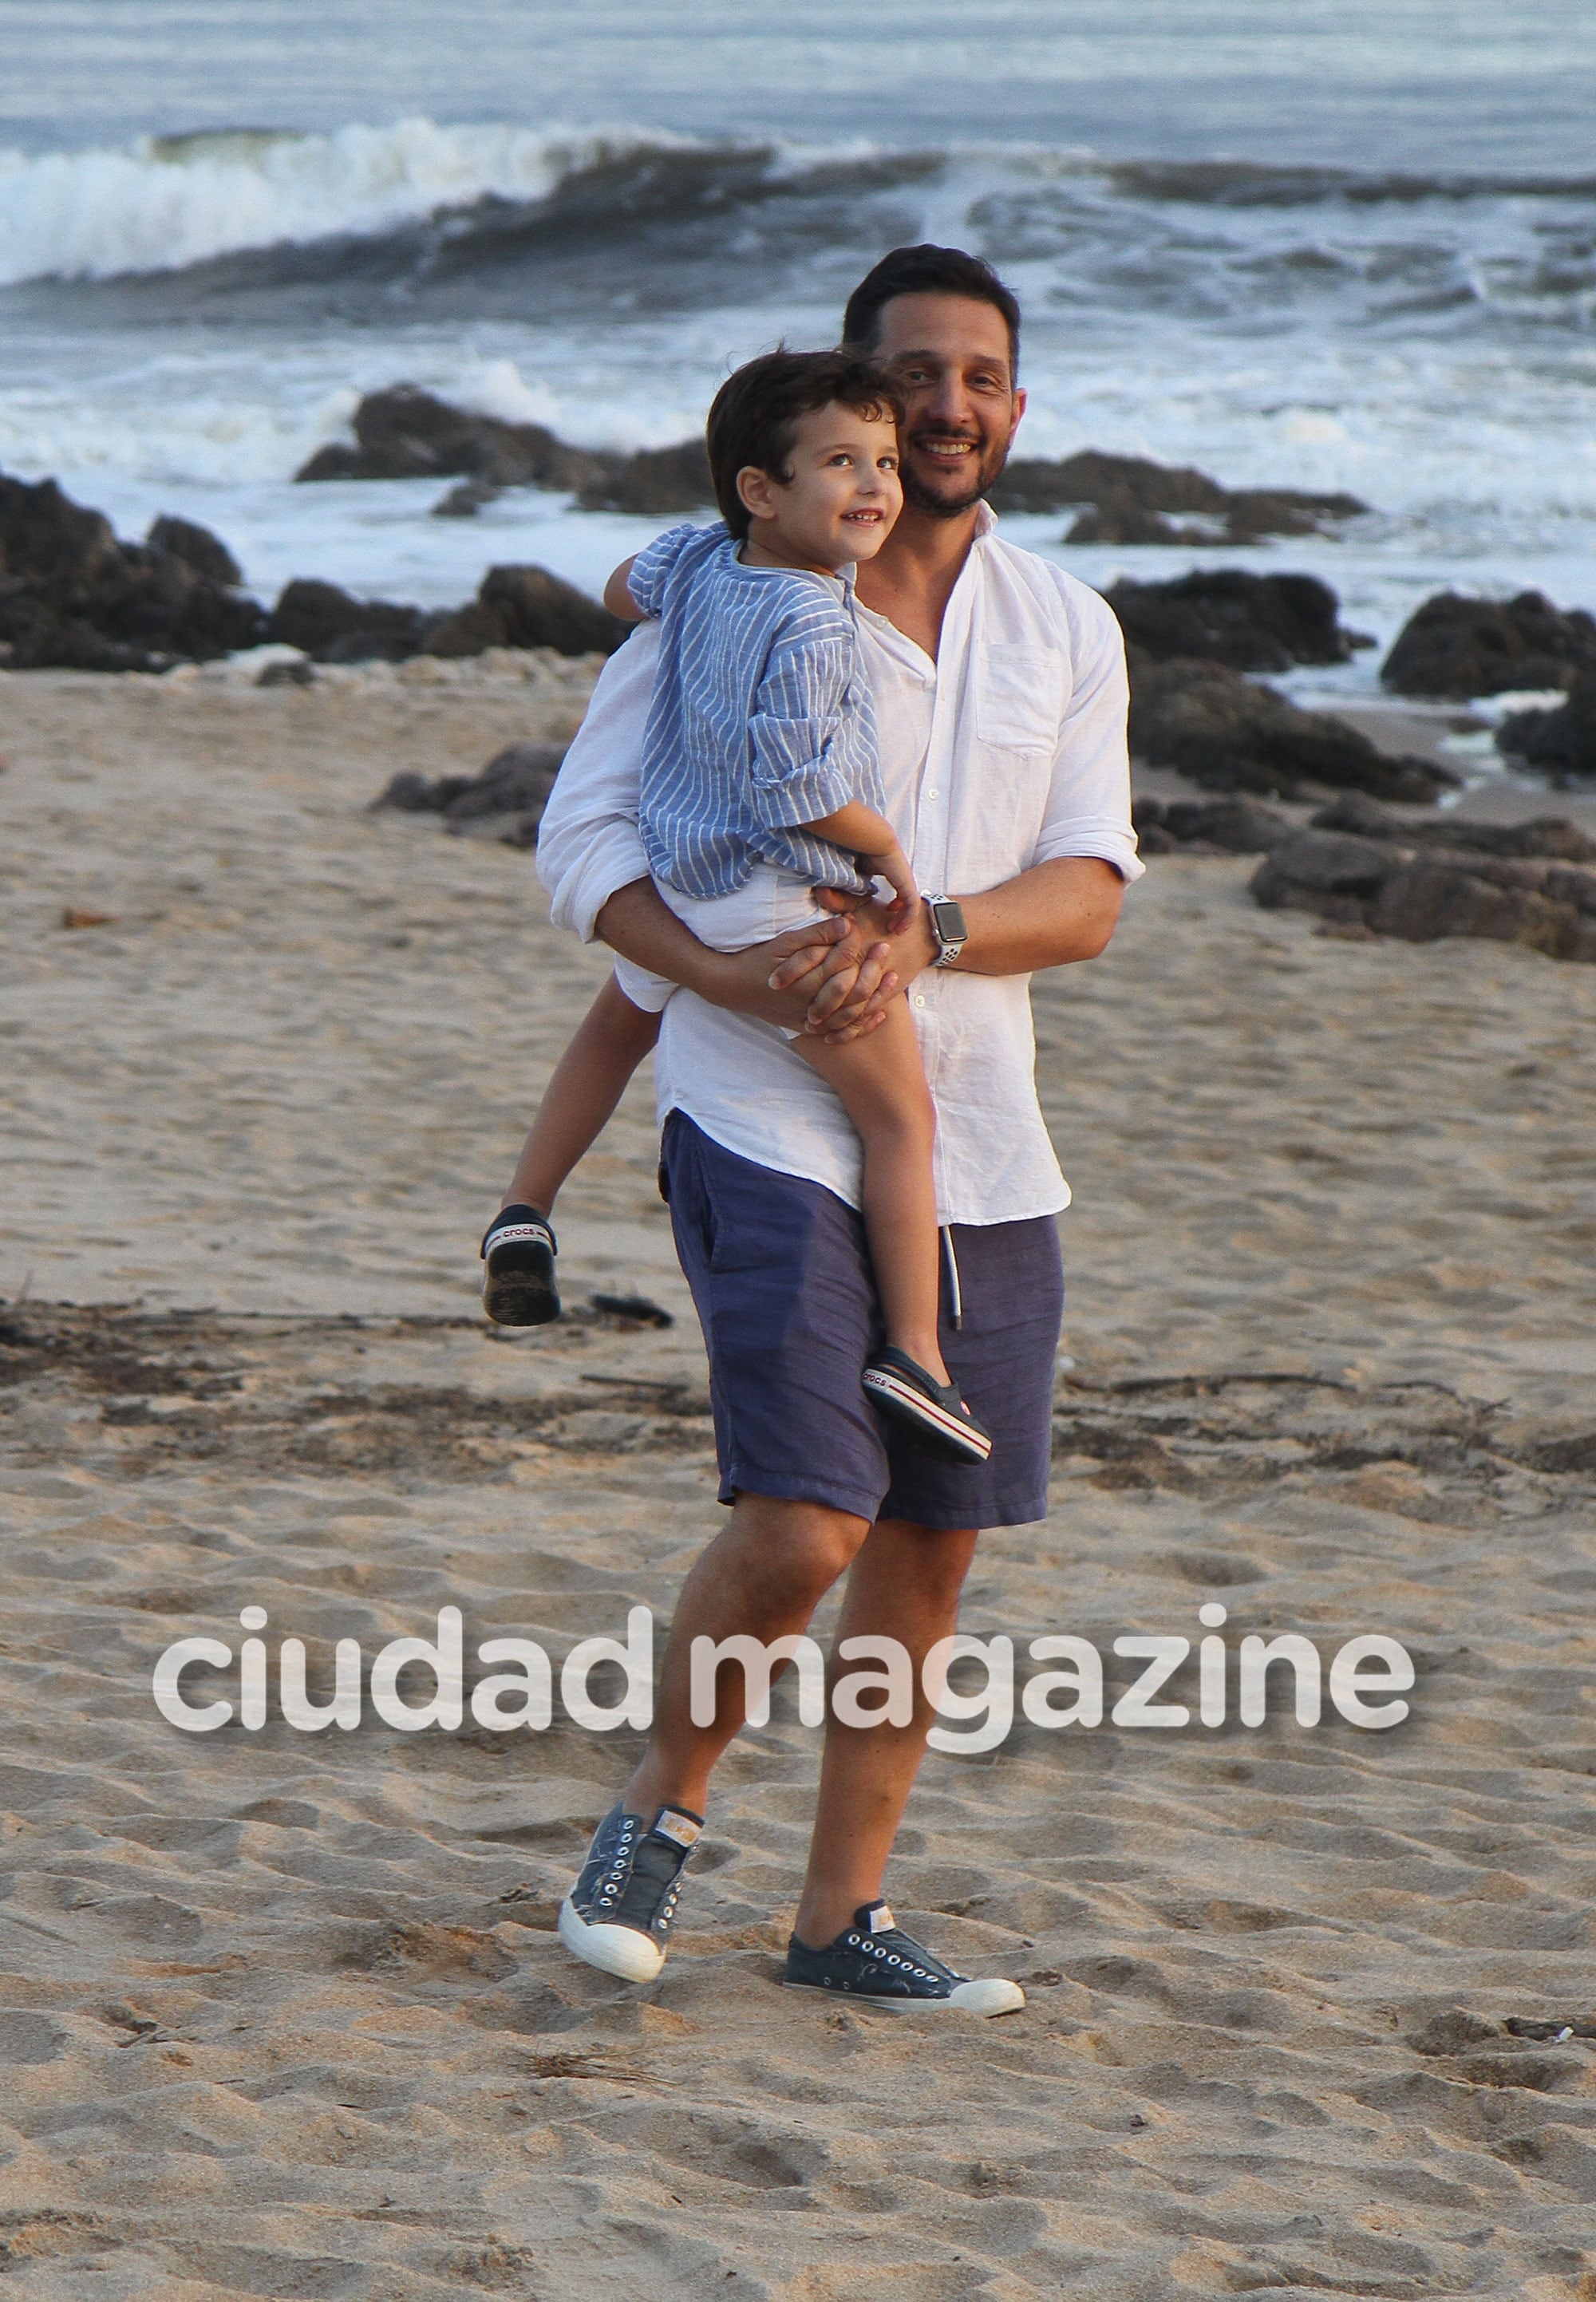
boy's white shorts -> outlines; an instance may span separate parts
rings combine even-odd
[[[662,899],[703,944],[718,951],[740,951],[827,915],[816,903],[814,886],[806,879],[769,864],[756,864],[747,882],[728,895],[708,899],[693,898],[660,881],[654,882]],[[667,979],[618,957],[614,970],[617,985],[634,1006],[646,1012],[659,1012],[677,987]]]

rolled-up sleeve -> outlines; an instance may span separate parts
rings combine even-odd
[[[1110,862],[1129,884],[1145,872],[1131,821],[1130,768],[1126,727],[1129,692],[1123,641],[1117,618],[1098,595],[1066,579],[1059,584],[1069,625],[1073,688],[1055,752],[1048,798],[1033,858],[1035,863],[1071,857],[1095,857]]]
[[[550,897],[552,922],[588,941],[595,940],[597,915],[617,890],[650,876],[649,861],[638,828],[642,752],[659,645],[659,626],[652,623],[642,626],[603,668],[583,723],[560,768],[539,828],[537,874]]]
[[[628,589],[645,617],[658,620],[663,614],[668,580],[686,549],[699,541],[701,532],[688,523],[667,531],[635,555],[628,579]]]

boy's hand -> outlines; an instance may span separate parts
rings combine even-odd
[[[894,890],[895,900],[885,908],[883,924],[889,935],[902,934],[920,906],[920,896],[910,864],[900,844],[895,844],[891,849],[865,859],[871,871],[887,881]]]
[[[638,555],[634,554],[617,567],[607,580],[602,595],[604,606],[617,618],[631,623],[641,623],[648,618],[630,590],[629,578]]]

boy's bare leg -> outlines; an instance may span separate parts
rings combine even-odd
[[[700,1635],[718,1642],[738,1632],[766,1642],[805,1630],[820,1599],[849,1566],[869,1531],[865,1520],[827,1506],[740,1493],[723,1530],[699,1557],[682,1586],[662,1666],[653,1729],[648,1751],[622,1794],[626,1810],[650,1817],[661,1803],[704,1813],[710,1770],[745,1720],[745,1688],[742,1670],[727,1667],[718,1675],[716,1718],[709,1726],[694,1726],[690,1710],[692,1643]]]
[[[808,1036],[792,1043],[838,1096],[861,1138],[863,1150],[862,1212],[888,1340],[944,1384],[949,1381],[937,1338],[940,1280],[937,1225],[932,1166],[935,1112],[906,1004],[901,998],[888,1006],[881,1027],[869,1038],[840,1046]]]
[[[891,1519],[876,1523],[854,1559],[837,1628],[837,1641],[866,1634],[892,1636],[904,1647],[913,1668],[915,1689],[913,1721],[902,1728],[886,1722],[861,1730],[828,1717],[807,1877],[794,1928],[799,1940],[815,1949],[827,1945],[852,1922],[855,1910],[882,1895],[886,1867],[936,1718],[922,1685],[923,1658],[934,1644],[957,1629],[960,1593],[979,1538],[974,1531],[940,1532]]]
[[[612,975],[601,990],[550,1077],[503,1203],[529,1205],[549,1214],[561,1187],[610,1119],[632,1075],[658,1041],[661,1016],[638,1009],[626,997]]]

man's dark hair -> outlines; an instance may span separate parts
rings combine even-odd
[[[751,530],[751,515],[737,492],[737,475],[751,466],[784,483],[792,477],[788,464],[801,417],[836,403],[864,416],[901,420],[903,407],[895,383],[861,354],[849,349],[796,354],[784,348],[747,363],[730,376],[715,397],[707,423],[707,448],[718,505],[731,535],[743,541]]]
[[[843,332],[844,343],[872,353],[878,340],[880,314],[886,306],[899,296],[914,293],[938,293],[985,303],[998,310],[1004,321],[1009,340],[1012,368],[1017,374],[1021,316],[1018,300],[985,261],[959,249],[923,244],[894,249],[879,261],[853,292],[845,310]]]

